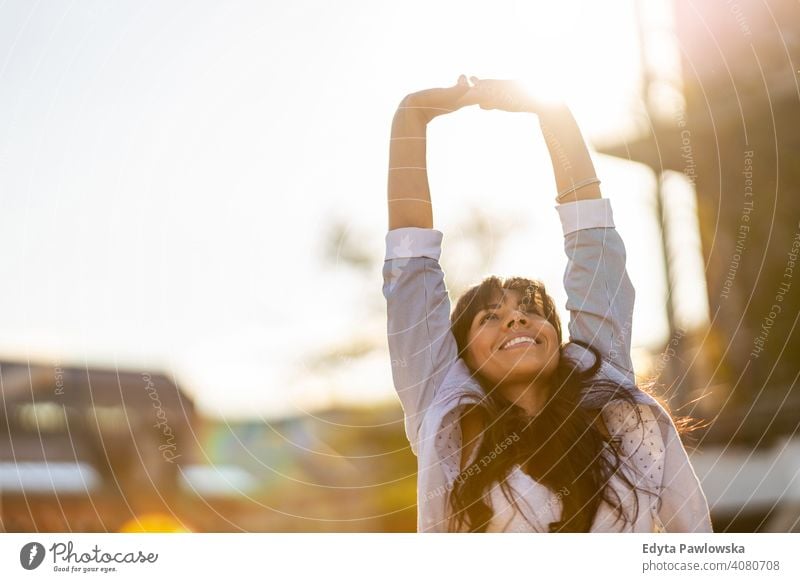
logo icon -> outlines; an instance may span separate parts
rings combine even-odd
[[[45,555],[45,549],[42,544],[35,542],[29,542],[23,546],[20,552],[20,562],[23,568],[27,570],[32,570],[38,567],[43,562]]]

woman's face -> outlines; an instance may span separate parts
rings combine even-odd
[[[496,387],[523,382],[541,381],[550,377],[557,367],[560,355],[559,340],[555,329],[540,312],[540,307],[531,302],[530,311],[523,311],[526,306],[520,305],[521,293],[514,290],[503,289],[486,309],[477,313],[471,325],[465,359],[466,364]],[[506,347],[509,341],[518,337],[533,338],[534,342],[520,340]]]

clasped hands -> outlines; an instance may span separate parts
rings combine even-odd
[[[496,109],[511,112],[527,112],[541,114],[544,107],[520,82],[513,80],[481,79],[471,76],[472,86],[468,82],[466,76],[462,74],[455,85],[450,87],[429,89],[409,94],[403,100],[397,110],[419,118],[425,123],[441,115],[453,112],[467,106],[478,105],[485,110]]]

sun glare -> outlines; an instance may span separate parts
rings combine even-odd
[[[541,72],[536,79],[525,78],[519,79],[519,82],[528,94],[537,102],[545,106],[549,106],[568,101],[570,95],[565,90],[561,81],[556,74],[547,73]]]
[[[521,1],[514,3],[514,30],[499,31],[497,35],[513,33],[518,50],[508,53],[504,68],[529,90],[532,96],[546,103],[566,102],[579,117],[588,134],[602,133],[613,131],[612,118],[623,112],[638,90],[639,50],[635,16],[632,3],[607,4],[603,3]]]

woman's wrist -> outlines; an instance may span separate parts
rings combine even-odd
[[[597,199],[602,198],[602,196],[599,183],[594,183],[578,189],[577,189],[562,196],[556,197],[556,202],[559,204],[566,204],[583,200]]]

